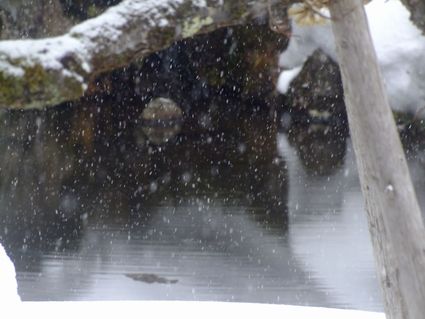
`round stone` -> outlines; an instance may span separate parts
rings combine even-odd
[[[159,97],[151,100],[143,111],[141,115],[142,130],[150,142],[157,145],[165,143],[172,139],[180,132],[183,120],[183,113],[181,109],[173,100],[167,98]]]

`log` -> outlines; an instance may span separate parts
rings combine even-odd
[[[337,48],[337,54],[342,75],[349,125],[357,162],[362,190],[365,199],[369,228],[377,264],[378,274],[384,294],[385,311],[388,319],[422,319],[425,312],[425,230],[421,214],[409,173],[405,157],[393,117],[388,103],[368,27],[362,0],[339,0],[330,2],[331,20]]]
[[[0,42],[0,108],[41,108],[80,98],[84,93],[91,79],[103,72],[119,68],[169,46],[176,41],[227,26],[251,22],[260,17],[267,16],[269,11],[274,18],[276,10],[289,1],[263,0],[254,1],[246,0],[126,0],[97,17],[86,21],[70,29],[68,33],[57,37],[34,40],[13,40]],[[282,30],[281,26],[277,25],[273,29]],[[278,24],[283,22],[277,20]]]

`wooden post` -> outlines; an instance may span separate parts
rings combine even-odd
[[[380,279],[383,290],[387,319],[421,319],[425,317],[425,230],[404,154],[394,120],[386,96],[367,22],[362,0],[331,0],[330,5],[332,23],[344,88],[344,92],[351,135],[356,156],[362,191],[365,199],[369,226]]]

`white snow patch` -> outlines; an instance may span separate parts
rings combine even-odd
[[[84,89],[85,84],[84,77],[70,69],[64,69],[62,61],[67,55],[72,54],[81,62],[81,66],[85,72],[89,73],[91,69],[89,62],[86,59],[86,50],[80,41],[68,35],[46,39],[26,40],[9,40],[0,42],[0,54],[4,53],[10,62],[4,61],[0,62],[0,69],[5,75],[21,77],[25,75],[25,68],[33,66],[37,64],[42,65],[44,69],[49,70],[62,72],[65,77],[74,79],[81,83]],[[19,65],[14,65],[14,61],[19,61]]]
[[[169,25],[169,23],[167,19],[163,18],[161,19],[157,22],[157,25],[160,27],[164,27],[168,25]]]
[[[12,262],[7,255],[2,245],[0,243],[0,305],[4,305],[11,302],[13,303],[21,301],[17,291],[17,286],[16,275],[14,266]]]
[[[385,192],[390,193],[394,192],[394,188],[393,185],[390,184],[386,186],[385,191]]]
[[[292,69],[283,71],[279,76],[277,84],[277,88],[279,92],[283,94],[287,93],[288,90],[292,81],[296,78],[301,71],[302,70],[302,66],[298,66]]]
[[[4,61],[0,61],[0,70],[6,73],[12,75],[10,76],[20,77],[24,76],[25,73],[23,69],[19,67],[9,64]]]
[[[365,6],[372,37],[392,108],[396,110],[415,113],[425,105],[425,38],[420,31],[409,19],[410,13],[399,0],[374,0]],[[303,65],[306,60],[315,50],[321,48],[331,59],[336,60],[335,44],[330,23],[324,25],[308,26],[300,26],[292,21],[292,36],[287,50],[280,55],[279,62],[280,66],[289,69]]]
[[[84,49],[78,40],[68,36],[62,36],[53,38],[32,40],[9,40],[0,42],[0,52],[5,52],[10,59],[27,59],[25,65],[32,65],[34,60],[42,64],[48,69],[60,69],[64,66],[59,61],[70,52],[78,52],[82,59],[84,55]],[[88,68],[87,63],[84,67]]]
[[[202,7],[207,7],[207,4],[206,0],[193,0],[192,2],[195,6]]]
[[[96,38],[100,37],[110,39],[110,41],[116,41],[122,34],[122,30],[127,23],[127,19],[125,19],[125,12],[112,8],[116,10],[109,10],[103,14],[95,18],[86,21],[74,27],[70,31],[71,36],[77,34],[90,39]]]
[[[123,52],[127,49],[134,47],[143,35],[143,28],[158,27],[163,28],[169,25],[167,17],[172,15],[176,7],[183,2],[180,0],[133,0],[131,1],[124,1],[118,5],[110,8],[102,14],[92,19],[90,19],[72,28],[69,33],[72,36],[80,38],[85,42],[85,46],[94,49],[98,49],[98,43],[102,43],[107,46],[109,51],[118,53]],[[129,22],[130,20],[134,24],[138,23],[140,24],[134,27]],[[100,41],[93,41],[93,39],[103,39]]]
[[[102,14],[92,19],[86,21],[76,26],[70,30],[70,34],[81,34],[90,38],[103,37],[115,42],[123,36],[122,30],[125,30],[128,25],[128,17],[136,16],[143,17],[147,19],[144,23],[148,23],[151,27],[157,25],[161,27],[168,25],[168,22],[165,16],[171,13],[174,7],[181,3],[181,0],[133,0],[131,1],[125,1],[114,7],[112,7]]]

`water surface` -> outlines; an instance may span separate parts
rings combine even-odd
[[[2,242],[15,263],[20,295],[23,300],[111,300],[134,299],[242,301],[382,310],[382,306],[362,200],[350,143],[342,136],[320,135],[310,138],[310,131],[288,134],[278,133],[274,122],[251,118],[236,125],[234,130],[212,131],[195,136],[180,137],[168,145],[154,146],[137,138],[137,134],[110,134],[115,138],[100,137],[62,115],[60,126],[50,114],[38,113],[30,115],[23,113],[3,116],[0,208],[1,212],[0,230]],[[421,166],[416,161],[412,167],[423,175]]]

